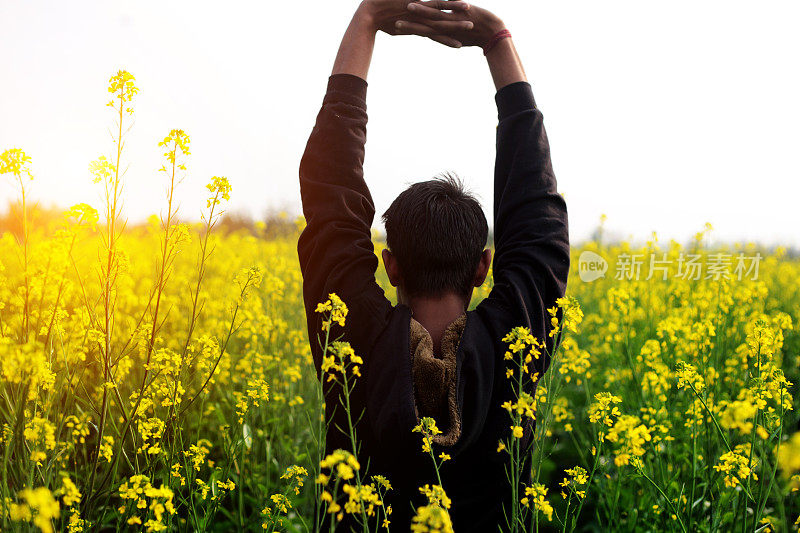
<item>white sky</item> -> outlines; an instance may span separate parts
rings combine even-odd
[[[798,67],[800,3],[793,1],[532,1],[486,0],[483,5],[501,15],[513,34],[544,116],[560,189],[567,198],[573,241],[587,238],[605,212],[609,231],[644,239],[655,229],[662,238],[686,239],[708,221],[714,224],[716,239],[800,245],[800,71]],[[233,186],[231,207],[258,215],[271,207],[300,213],[297,166],[315,118],[338,43],[357,2],[347,0],[234,3],[112,1],[84,2],[0,0],[0,150],[19,146],[33,158],[33,198],[65,206],[84,201],[99,207],[100,195],[87,173],[88,162],[110,151],[107,79],[121,67],[134,74],[140,90],[127,153],[126,212],[133,222],[162,209],[164,182],[157,143],[172,128],[182,128],[193,138],[188,177],[181,186],[182,216],[195,218],[204,204],[203,187],[212,175],[227,175]],[[458,172],[479,195],[490,219],[496,113],[490,76],[479,49],[451,50],[423,38],[379,36],[369,80],[369,128],[365,172],[376,203],[376,223],[393,198],[409,184],[448,169]],[[0,182],[0,210],[15,191],[6,176]]]

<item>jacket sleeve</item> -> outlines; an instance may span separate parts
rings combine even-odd
[[[317,303],[325,301],[330,293],[336,293],[349,308],[344,340],[348,340],[358,355],[366,356],[379,330],[379,323],[392,307],[374,278],[378,263],[371,239],[371,228],[375,212],[373,201],[363,177],[367,117],[366,110],[367,81],[355,76],[341,74],[330,77],[326,94],[300,164],[299,175],[301,195],[306,225],[298,241],[298,254],[303,280],[303,290],[309,335],[316,368],[320,373],[321,351],[316,336],[320,331],[321,316],[314,312]]]
[[[534,336],[547,342],[548,350],[552,350],[552,343],[548,335],[549,316],[546,309],[555,305],[555,300],[565,294],[570,259],[567,212],[564,199],[557,191],[542,114],[536,106],[530,84],[526,82],[516,82],[500,89],[496,95],[499,119],[494,184],[494,227],[495,253],[493,263],[493,289],[479,307],[494,310],[497,317],[495,334],[502,336],[516,326],[528,326]],[[548,358],[544,357],[533,371],[544,372],[549,364]]]

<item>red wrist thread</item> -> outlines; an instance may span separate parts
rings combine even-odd
[[[484,56],[500,41],[506,38],[510,38],[511,34],[509,30],[504,29],[494,34],[483,48]]]

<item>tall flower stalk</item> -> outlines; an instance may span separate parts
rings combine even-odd
[[[356,428],[357,421],[362,417],[364,413],[354,413],[350,398],[356,385],[356,379],[361,377],[360,368],[364,361],[352,348],[349,343],[339,340],[330,340],[331,327],[336,324],[340,327],[344,327],[348,310],[346,304],[333,292],[326,301],[318,304],[315,312],[322,314],[322,329],[325,334],[325,340],[321,342],[322,353],[321,366],[321,376],[325,376],[325,383],[333,382],[339,391],[339,405],[343,409],[347,428],[335,428],[347,435],[352,451],[337,450],[320,462],[320,473],[317,477],[317,484],[323,486],[320,501],[325,502],[326,512],[338,521],[343,519],[344,514],[354,515],[365,533],[370,531],[370,522],[374,515],[378,521],[383,507],[382,494],[391,488],[387,479],[374,475],[371,483],[366,483],[357,460],[359,452],[359,444]],[[323,468],[330,468],[343,462],[347,465],[343,474],[337,470],[334,476],[322,472]],[[340,488],[348,498],[343,506],[337,502]],[[332,477],[335,481],[332,494],[327,488]],[[384,510],[384,525],[388,528],[388,510]],[[330,523],[331,532],[335,525],[333,518]],[[356,486],[348,484],[352,479]],[[325,441],[320,437],[320,445]]]
[[[19,238],[19,243],[22,249],[23,290],[23,306],[21,320],[20,340],[27,343],[30,320],[30,295],[31,289],[30,284],[29,259],[29,229],[26,181],[32,180],[33,176],[30,169],[31,158],[18,148],[13,148],[4,151],[0,156],[0,175],[11,174],[19,184],[21,203],[21,234]]]
[[[123,262],[118,249],[118,240],[126,224],[121,219],[121,195],[123,187],[122,178],[125,172],[121,169],[125,138],[132,124],[133,110],[133,98],[138,92],[133,74],[120,69],[109,81],[108,92],[113,95],[107,106],[115,110],[116,126],[116,134],[112,136],[115,149],[111,161],[102,156],[89,166],[95,183],[102,183],[104,195],[105,217],[105,230],[103,237],[106,253],[100,274],[102,291],[101,296],[103,304],[103,338],[101,348],[101,360],[103,376],[103,388],[97,441],[89,482],[89,494],[93,491],[100,455],[100,448],[105,433],[108,408],[109,387],[105,385],[111,381],[113,326],[113,320],[116,303],[116,284]]]

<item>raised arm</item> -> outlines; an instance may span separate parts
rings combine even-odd
[[[306,224],[298,242],[298,252],[303,281],[303,289],[308,328],[315,364],[319,373],[322,355],[313,334],[320,331],[320,315],[314,312],[317,303],[325,301],[330,293],[337,293],[356,314],[367,302],[389,306],[375,280],[377,264],[371,239],[371,227],[375,212],[372,197],[363,176],[367,118],[366,107],[367,77],[375,36],[365,12],[361,6],[356,12],[344,35],[323,102],[301,160],[299,171],[301,197]],[[353,302],[356,296],[363,298],[364,302]]]
[[[510,311],[511,326],[521,325],[530,327],[535,337],[548,340],[548,316],[546,309],[555,305],[555,300],[564,295],[569,267],[568,219],[564,199],[558,192],[551,162],[549,144],[543,123],[543,115],[536,106],[532,91],[513,43],[510,37],[496,42],[485,55],[497,89],[498,124],[494,184],[494,222],[495,254],[493,266],[494,287],[485,304],[507,307]],[[544,357],[538,371],[543,372],[549,363]]]

